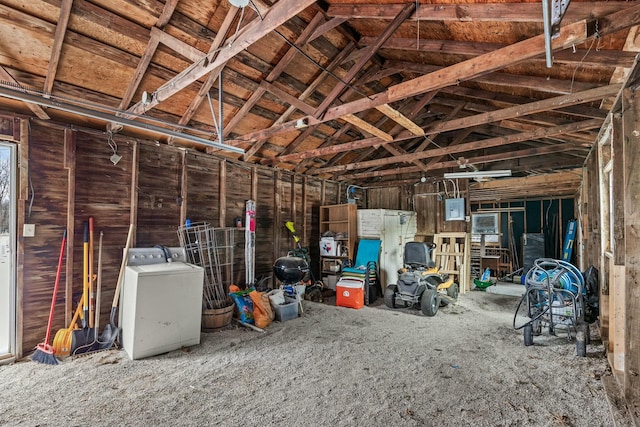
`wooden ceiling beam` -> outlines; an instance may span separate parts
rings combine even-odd
[[[573,82],[573,86],[570,81],[557,79],[548,79],[543,77],[516,75],[504,72],[496,71],[476,77],[472,81],[476,83],[494,86],[503,87],[509,92],[515,86],[543,93],[560,94],[567,94],[592,88],[598,86],[592,83]],[[443,69],[443,67],[425,64],[413,63],[405,61],[389,60],[385,62],[385,66],[396,70],[407,72],[419,73],[424,75],[437,72]]]
[[[472,127],[511,118],[520,117],[537,112],[560,108],[600,99],[611,91],[618,91],[621,85],[611,85],[601,88],[593,89],[588,91],[557,97],[505,109],[443,122],[425,129],[426,134],[432,134]],[[379,138],[369,138],[363,140],[311,150],[300,153],[296,153],[295,158],[291,155],[280,156],[272,163],[295,161],[311,157],[319,157],[330,154],[334,154],[353,149],[369,147],[385,142]],[[407,132],[395,136],[395,143],[416,137]]]
[[[329,106],[336,100],[349,84],[372,58],[375,54],[379,46],[400,26],[415,7],[413,3],[406,4],[391,23],[385,29],[372,45],[365,49],[363,53],[358,60],[349,70],[345,76],[340,80],[337,83],[323,101],[310,116],[317,117],[324,113]],[[394,140],[392,136],[353,114],[346,114],[342,119],[354,126],[380,138],[385,141],[390,142]],[[308,128],[285,148],[285,155],[293,151],[300,144],[305,140],[318,125],[318,124],[310,124]]]
[[[181,126],[188,124],[206,97],[216,80],[220,79],[220,71],[226,62],[211,72],[207,77],[204,83],[200,87],[196,96],[193,97],[189,105],[178,122]],[[213,58],[220,47],[225,41],[239,10],[237,7],[231,6],[224,19],[215,37],[210,46],[207,54]],[[220,135],[220,129],[216,129],[220,143],[224,139]],[[222,128],[224,123],[218,123],[218,127]],[[200,61],[203,55],[193,62]]]
[[[387,104],[384,104],[375,108],[389,118],[408,130],[417,136],[423,136],[424,132],[422,128],[398,111],[393,108]]]
[[[62,48],[70,17],[73,1],[74,0],[62,0],[60,7],[60,12],[57,23],[51,50],[51,55],[45,80],[44,89],[44,93],[51,93],[52,91],[56,76]]]
[[[397,29],[415,9],[415,3],[411,2],[404,5],[391,22],[378,37],[374,40],[372,44],[363,50],[363,53],[353,66],[349,70],[345,76],[337,83],[318,108],[318,112],[314,117],[318,117],[325,112],[328,107],[335,101],[345,88],[356,76],[364,67],[375,54],[379,48]],[[352,114],[356,112],[352,112],[343,115]]]
[[[448,40],[435,40],[411,38],[389,38],[381,47],[381,49],[388,49],[403,50],[454,55],[477,56],[483,55],[506,46],[502,44]],[[604,63],[608,66],[628,68],[632,66],[635,57],[634,52],[627,52],[616,50],[575,49],[577,50],[562,50],[554,53],[554,63],[561,63],[573,65],[591,65],[601,67]],[[363,46],[367,46],[373,43],[374,37],[362,37],[358,42]],[[532,58],[535,61],[545,61],[544,55]]]
[[[372,135],[374,135],[385,141],[391,142],[395,139],[390,135],[367,122],[360,118],[354,115],[345,115],[341,119],[359,128]]]
[[[434,73],[429,74],[391,86],[386,91],[364,98],[331,108],[320,119],[312,117],[308,118],[309,125],[339,118],[347,114],[352,114],[432,90],[436,90],[498,70],[525,60],[545,52],[545,40],[544,35],[539,35],[494,51],[444,68]],[[563,26],[558,36],[553,39],[553,50],[563,49],[583,42],[596,34],[586,21],[580,21],[575,23]],[[264,137],[264,135],[274,136],[280,133],[287,132],[290,127],[288,123],[284,123],[259,132],[247,134],[238,139],[242,141],[254,140],[257,136]],[[640,12],[640,5],[625,9],[625,17],[629,10]],[[619,14],[614,14],[613,18],[617,18]],[[627,20],[627,25],[631,25]]]
[[[450,86],[439,91],[444,95],[451,95],[465,99],[470,100],[466,105],[465,110],[481,113],[485,113],[494,110],[494,108],[507,108],[531,102],[531,98],[516,96],[457,86]],[[607,111],[586,105],[579,104],[552,110],[548,110],[554,115],[588,118],[606,118]],[[446,99],[442,104],[445,105],[454,103]],[[470,101],[478,101],[481,103],[475,102]]]
[[[308,42],[310,42],[323,35],[329,31],[339,26],[343,23],[347,21],[347,18],[331,18],[326,22],[321,25],[315,29],[309,38]]]
[[[580,122],[527,132],[514,134],[501,137],[491,138],[462,144],[452,147],[444,147],[388,158],[379,159],[357,163],[352,163],[345,165],[318,169],[313,172],[317,174],[326,173],[331,173],[339,171],[362,169],[375,166],[406,162],[415,159],[423,159],[438,156],[494,147],[504,146],[528,140],[543,138],[568,132],[573,132],[586,129],[592,129],[599,128],[604,121],[596,119],[591,119]]]
[[[496,162],[531,157],[541,156],[568,151],[582,147],[584,144],[576,143],[569,143],[565,144],[558,144],[551,146],[523,149],[495,154],[485,155],[466,158],[462,162],[459,160],[440,161],[434,157],[435,162],[430,162],[428,170],[434,170],[459,167],[461,164],[468,165],[473,165]],[[348,174],[342,174],[340,178],[348,181],[353,180],[360,180],[393,175],[398,174],[398,169],[386,169],[373,172],[367,172]],[[426,172],[417,167],[402,168],[402,173],[409,173]]]
[[[264,90],[268,91],[274,95],[280,100],[292,106],[306,114],[313,114],[317,108],[310,105],[301,100],[295,96],[287,92],[277,84],[266,82],[268,81],[264,80],[260,83],[260,87],[264,87]]]
[[[322,118],[322,122],[334,119],[347,114],[351,114],[431,90],[439,89],[448,86],[515,64],[545,52],[545,35],[539,35],[481,56],[464,61],[442,69],[436,72],[394,85],[385,91],[374,95],[331,108],[327,112]],[[591,21],[583,20],[562,27],[559,35],[552,40],[552,47],[554,51],[564,49],[583,42],[594,36],[601,37],[632,26],[640,20],[640,5],[626,6],[622,11],[608,15],[598,21],[598,33],[594,32],[596,25],[591,25]],[[288,123],[283,124],[264,130],[259,134],[273,136],[279,133],[287,131]],[[243,135],[240,141],[253,139],[253,134]],[[311,117],[308,124],[318,124],[320,120],[315,120]]]
[[[349,54],[355,47],[355,43],[349,42],[332,60],[315,78],[298,98],[301,101],[303,101],[312,95],[315,91],[324,81],[340,64],[343,58]],[[268,137],[257,139],[246,152],[243,158],[243,160],[247,161],[257,153],[268,139]],[[281,124],[287,121],[291,115],[296,109],[294,106],[290,106],[280,117],[274,124],[275,125]]]
[[[542,186],[549,186],[556,183],[563,182],[581,182],[581,175],[580,171],[566,171],[564,172],[560,172],[550,175],[543,175],[515,178],[511,178],[503,180],[496,180],[477,183],[473,183],[470,187],[470,191],[487,190],[495,190],[507,188],[521,189],[525,189],[529,187]]]
[[[25,104],[38,118],[49,121],[50,117],[44,109],[40,106],[36,104],[29,102],[25,102]],[[10,83],[12,83],[19,87],[24,86],[19,82],[2,66],[0,66],[0,80],[4,80]]]
[[[204,76],[214,71],[236,55],[290,19],[312,4],[315,0],[300,0],[295,2],[278,2],[262,15],[262,19],[256,19],[241,29],[233,44],[218,52],[215,60],[210,60],[210,55],[205,56],[202,61],[193,64],[155,90],[151,100],[145,105],[139,102],[126,111],[139,114],[152,108],[184,89]]]
[[[533,22],[542,23],[542,14],[539,3],[484,3],[482,4],[422,4],[408,19],[412,21],[498,22]],[[336,18],[359,19],[383,19],[390,20],[397,14],[402,5],[398,4],[389,4],[382,7],[378,4],[359,4],[333,4],[328,7],[327,15]],[[601,17],[619,11],[628,6],[621,2],[573,2],[564,16],[564,22],[570,22],[592,16]]]
[[[545,52],[545,39],[543,34],[479,56],[447,67],[438,72],[419,77],[410,81],[391,86],[386,92],[389,101],[391,102],[421,93],[429,90],[433,90],[456,84],[461,81],[469,80],[484,74],[495,71],[531,58]],[[562,26],[559,35],[552,39],[552,47],[553,51],[564,49],[580,43],[595,35],[594,29],[585,21],[580,21],[572,24]],[[334,114],[339,114],[340,110],[336,109]]]
[[[121,99],[118,109],[123,110],[128,107],[144,76],[158,47],[160,40],[159,36],[162,31],[155,31],[152,27],[150,38],[138,63],[131,79]],[[156,25],[161,25],[161,28],[165,26],[172,16],[178,0],[166,1],[160,16],[156,22]],[[109,129],[117,129],[122,127],[119,125],[111,124],[106,127]]]
[[[408,118],[411,119],[415,117],[423,109],[425,105],[429,103],[437,93],[437,91],[424,94],[417,102],[414,102],[407,114]],[[357,162],[371,155],[377,148],[369,147],[362,152],[354,161]],[[381,146],[393,155],[395,152],[399,153],[401,148],[394,144],[385,144]],[[330,166],[334,164],[347,153],[343,152],[336,155],[328,162],[327,166]],[[388,133],[393,136],[396,136],[403,128],[403,126],[396,124]],[[380,126],[389,119],[386,116],[375,125]],[[416,160],[414,163],[418,166],[423,167],[421,162]],[[325,147],[334,144],[322,144],[319,148]],[[310,159],[306,159],[301,163],[305,163]]]
[[[259,100],[262,96],[267,87],[259,87],[258,90],[254,91],[242,107],[231,119],[223,131],[226,137],[235,127],[248,113]],[[267,83],[271,83],[275,81],[298,53],[298,49],[292,45],[264,79]],[[294,43],[299,48],[308,42],[313,32],[320,24],[325,19],[319,11],[306,27]]]
[[[620,89],[622,85],[616,84],[601,87],[571,94],[529,103],[521,105],[517,105],[499,110],[484,113],[440,123],[425,129],[426,134],[440,133],[452,130],[476,126],[506,119],[524,116],[544,111],[557,109],[601,99],[609,95],[617,93]]]

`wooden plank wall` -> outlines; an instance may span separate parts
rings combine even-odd
[[[219,216],[219,180],[220,160],[212,159],[209,155],[193,152],[187,152],[186,157],[187,181],[184,185],[186,186],[186,200],[182,201],[187,205],[185,221],[188,217],[193,223],[207,222],[213,225]]]
[[[67,326],[82,295],[83,247],[83,223],[94,217],[94,260],[97,267],[99,234],[103,231],[103,263],[100,324],[104,325],[107,320],[116,285],[122,257],[122,250],[125,245],[130,221],[131,203],[131,179],[136,143],[127,144],[123,139],[118,144],[118,153],[123,158],[115,165],[109,160],[112,152],[107,143],[106,137],[93,135],[74,131],[76,153],[75,160],[75,197],[67,199],[69,203],[74,205],[72,222],[74,226],[69,231],[73,244],[72,264],[73,282],[73,298],[66,301],[66,320]]]
[[[417,216],[417,240],[422,241],[432,241],[433,237],[437,232],[438,227],[437,224],[439,217],[439,210],[436,208],[439,203],[437,194],[438,190],[436,184],[431,181],[426,183],[420,183],[415,186],[413,200],[414,210],[419,213]]]
[[[135,248],[159,245],[179,246],[177,229],[187,219],[210,222],[214,227],[233,226],[234,217],[244,217],[245,201],[256,198],[256,276],[272,274],[273,261],[295,245],[284,225],[285,220],[295,219],[301,245],[317,251],[319,205],[335,204],[340,196],[340,186],[336,183],[302,176],[286,171],[245,164],[182,148],[115,135],[114,141],[122,158],[115,166],[110,160],[112,153],[105,134],[66,129],[60,125],[33,119],[30,128],[27,121],[17,119],[15,129],[24,128],[26,136],[19,145],[21,164],[19,223],[36,223],[36,235],[32,239],[19,236],[18,249],[18,356],[28,353],[44,338],[61,239],[63,230],[69,225],[70,250],[64,267],[52,332],[67,326],[82,293],[83,224],[91,215],[95,222],[94,256],[97,261],[98,233],[104,232],[101,324],[105,324],[113,297],[129,224],[136,224]],[[236,246],[234,271],[235,281],[244,284],[244,244],[240,241]],[[10,123],[14,118],[7,116],[4,123]]]
[[[67,224],[67,173],[63,166],[64,140],[64,130],[47,127],[32,128],[27,137],[28,140],[28,153],[20,153],[28,155],[29,173],[27,184],[27,197],[22,214],[25,223],[35,224],[35,237],[23,237],[21,231],[18,238],[19,250],[23,252],[22,264],[17,267],[22,270],[22,280],[18,284],[18,294],[22,296],[22,306],[18,308],[18,340],[23,342],[21,348],[28,353],[40,342],[44,341],[62,236]],[[55,324],[61,326],[64,321],[64,310],[58,310],[55,314]],[[57,307],[64,307],[65,291],[58,292]],[[66,274],[64,270],[60,282],[65,284]],[[20,149],[27,148],[21,144]]]
[[[141,143],[139,147],[138,176],[137,224],[136,231],[136,247],[151,247],[155,245],[178,246],[179,242],[176,230],[181,221],[181,205],[178,200],[182,194],[181,184],[182,180],[182,159],[181,150],[175,147],[167,146],[156,146],[152,144]],[[129,226],[127,221],[123,226]]]

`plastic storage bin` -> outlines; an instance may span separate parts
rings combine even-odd
[[[298,317],[298,304],[295,298],[292,298],[285,296],[285,304],[272,304],[273,309],[274,308],[276,320],[282,322],[293,319]]]

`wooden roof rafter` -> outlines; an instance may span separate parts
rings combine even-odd
[[[539,3],[481,3],[475,4],[420,4],[417,10],[406,19],[410,21],[479,22],[532,22],[543,23],[543,18]],[[382,9],[378,4],[351,4],[344,3],[330,5],[327,10],[327,15],[336,18],[361,19],[382,19],[389,20],[396,16],[402,5],[398,4],[385,5]],[[600,1],[592,2],[574,2],[564,16],[563,21],[569,23],[581,19],[585,16],[601,17],[623,10],[624,4]]]
[[[138,102],[126,111],[136,114],[141,114],[163,102],[204,76],[218,69],[230,59],[284,23],[293,16],[297,14],[314,2],[313,0],[301,0],[294,2],[278,2],[264,13],[260,14],[262,19],[256,18],[242,29],[234,40],[233,44],[218,52],[214,60],[210,60],[209,55],[205,56],[202,61],[192,64],[176,76],[153,91],[151,99],[146,103]]]
[[[59,15],[51,51],[51,56],[45,80],[44,89],[44,93],[51,93],[55,81],[62,48],[70,17],[73,3],[73,0],[62,0],[60,7],[60,13]]]
[[[407,162],[416,159],[424,159],[445,154],[451,154],[486,148],[504,146],[528,140],[535,139],[571,132],[588,129],[594,129],[598,128],[602,125],[603,121],[598,119],[590,119],[583,121],[555,127],[505,136],[464,143],[453,147],[448,146],[424,151],[416,153],[411,153],[399,156],[368,161],[357,164],[353,163],[341,166],[341,170],[350,170],[361,169],[373,166],[384,165]],[[330,167],[328,168],[321,168],[313,172],[317,174],[336,172],[335,168]]]
[[[44,109],[40,106],[36,104],[26,102],[25,105],[39,118],[45,120],[51,119]],[[4,67],[0,66],[0,79],[13,84],[19,87],[22,87],[22,84],[15,79]]]
[[[427,172],[442,169],[459,167],[463,165],[476,165],[517,159],[536,156],[543,156],[565,152],[582,147],[584,144],[574,143],[569,143],[565,144],[557,144],[552,146],[522,149],[495,154],[474,156],[474,157],[454,159],[455,160],[442,161],[440,156],[432,158],[433,163],[430,162],[427,170],[425,171],[417,167],[402,167],[402,173],[408,173]],[[341,180],[360,180],[368,178],[375,178],[385,176],[395,175],[399,173],[397,168],[387,169],[372,172],[357,172],[350,174],[345,174],[341,176]]]
[[[308,86],[302,94],[297,98],[301,101],[303,101],[312,95],[312,94],[329,76],[342,62],[342,61],[355,47],[355,43],[349,42],[331,61],[328,65],[324,67]],[[258,138],[246,152],[243,158],[246,162],[259,151],[267,140],[268,136],[264,138]],[[297,108],[292,105],[274,122],[276,126],[286,122]]]
[[[424,130],[427,135],[477,126],[480,125],[510,118],[519,117],[541,111],[550,110],[600,99],[610,93],[617,93],[621,85],[611,85],[569,95],[557,97],[504,109],[448,121],[441,122]],[[369,138],[364,140],[354,141],[340,145],[335,145],[296,154],[296,156],[287,155],[274,158],[272,163],[295,161],[309,157],[323,156],[329,154],[333,154],[358,148],[363,148],[384,143],[380,138]],[[393,141],[397,142],[415,138],[415,135],[404,132],[396,136]]]
[[[382,49],[408,50],[432,53],[442,53],[450,55],[479,56],[506,47],[504,44],[473,42],[467,41],[429,40],[410,38],[390,38],[383,44]],[[596,65],[600,66],[605,63],[613,67],[632,67],[635,55],[631,52],[624,52],[611,50],[581,49],[563,50],[554,53],[554,62],[575,66],[580,65]],[[373,37],[362,37],[359,42],[366,47],[374,42]],[[545,57],[541,56],[531,58],[531,61],[544,61]]]
[[[321,118],[311,116],[307,118],[309,125],[314,125],[322,122],[339,118],[348,114],[352,114],[422,93],[443,88],[505,67],[522,61],[545,52],[545,37],[541,35],[471,59],[444,68],[436,72],[391,86],[385,91],[372,96],[330,108]],[[581,21],[564,27],[559,36],[554,39],[554,50],[568,47],[594,36],[593,30],[589,29],[586,21]],[[237,141],[245,141],[272,136],[289,131],[296,124],[284,123],[263,131],[242,135]]]

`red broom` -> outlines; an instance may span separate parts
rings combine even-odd
[[[37,345],[35,352],[31,355],[31,360],[41,363],[55,365],[59,363],[58,359],[54,356],[54,348],[49,343],[51,329],[55,305],[58,287],[60,280],[63,259],[66,242],[67,230],[65,229],[62,240],[56,276],[52,299],[45,340],[45,342]]]

